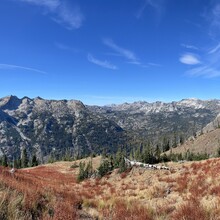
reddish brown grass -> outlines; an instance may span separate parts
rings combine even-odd
[[[174,220],[208,220],[207,215],[203,208],[200,204],[198,200],[194,199],[193,199],[189,201],[188,201],[183,205],[178,208],[173,214],[172,216],[171,214],[171,219]]]
[[[139,206],[135,200],[132,204],[131,203],[129,208],[124,201],[120,200],[118,200],[117,202],[116,200],[115,207],[114,205],[113,209],[109,209],[108,207],[102,210],[102,212],[104,219],[121,220],[153,220],[153,218],[148,210],[142,206]]]

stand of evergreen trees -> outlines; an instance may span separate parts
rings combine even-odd
[[[13,167],[18,169],[20,168],[24,168],[38,166],[39,163],[35,154],[33,154],[31,158],[29,158],[27,152],[26,148],[25,147],[22,151],[21,157],[13,159],[14,160],[10,161],[9,160],[5,154],[4,154],[2,158],[0,158],[0,165],[4,166],[5,167]]]

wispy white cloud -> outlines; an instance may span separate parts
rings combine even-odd
[[[110,39],[105,39],[104,38],[103,43],[110,48],[120,56],[121,56],[127,59],[129,63],[137,65],[141,65],[140,61],[138,59],[134,53],[134,52],[131,51],[127,49],[121,47],[114,43],[114,41]]]
[[[193,45],[187,44],[183,44],[182,42],[181,46],[185,48],[195,50],[199,50],[199,48]]]
[[[54,43],[55,47],[56,47],[61,50],[70,51],[76,53],[80,52],[81,51],[77,49],[65,44],[58,42],[56,42]]]
[[[211,47],[206,45],[206,46],[202,48],[210,48],[196,51],[200,53],[200,57],[202,57],[202,63],[198,58],[198,56],[193,57],[183,60],[184,56],[181,57],[180,62],[183,61],[182,63],[187,64],[194,63],[198,65],[194,66],[192,65],[190,69],[186,72],[187,75],[193,77],[198,77],[209,78],[220,77],[220,65],[219,61],[220,53],[220,45],[219,41],[220,33],[220,5],[219,1],[215,0],[217,1],[212,1],[212,7],[211,7],[204,12],[202,16],[206,19],[207,22],[209,22],[207,34],[208,32],[210,39],[210,43],[211,43],[215,45]],[[190,49],[192,48],[187,48]]]
[[[47,8],[48,9],[52,11],[56,10],[56,9],[60,4],[60,0],[20,0],[20,1],[32,4],[38,6],[42,6]]]
[[[213,0],[212,3],[212,7],[210,7],[204,11],[203,16],[209,24],[208,26],[208,30],[207,32],[211,38],[211,40],[218,40],[220,35],[220,4],[218,0]]]
[[[0,69],[5,69],[14,70],[19,69],[28,71],[35,72],[43,74],[47,74],[46,72],[38,69],[27,67],[21,66],[10,64],[0,64]]]
[[[160,67],[161,65],[161,64],[149,62],[149,63],[146,64],[150,66]]]
[[[72,48],[71,47],[64,44],[63,43],[55,42],[55,46],[59,49],[64,50],[71,50]]]
[[[80,9],[79,6],[74,6],[76,7],[71,8],[64,3],[63,3],[57,8],[56,13],[57,11],[57,18],[54,18],[55,21],[60,24],[64,26],[68,29],[71,30],[80,28],[82,25],[82,23],[85,18]]]
[[[137,19],[141,18],[148,4],[147,5],[147,1],[146,0],[143,4],[138,10],[136,14]]]
[[[163,0],[142,0],[142,4],[137,11],[135,15],[137,19],[139,19],[145,14],[146,10],[152,10],[155,16],[154,17],[156,24],[159,24],[164,13],[166,8],[164,2],[167,2]]]
[[[116,66],[112,64],[108,61],[105,60],[105,61],[100,60],[94,57],[93,55],[89,54],[88,54],[87,58],[89,62],[93,63],[94,64],[95,64],[104,68],[115,70],[117,69],[117,66]]]
[[[201,66],[196,68],[190,69],[190,70],[186,72],[186,74],[191,76],[196,77],[202,76],[206,78],[210,78],[219,77],[220,75],[220,71],[216,69],[209,66]]]
[[[193,54],[189,53],[186,53],[182,55],[179,59],[180,62],[184,64],[191,65],[196,65],[201,63],[197,56]]]
[[[162,0],[144,0],[142,4],[138,10],[136,14],[137,19],[141,18],[144,12],[148,6],[154,9],[158,16],[161,16],[163,6],[162,8]]]
[[[200,51],[202,58],[203,61],[201,62],[196,54],[186,53],[181,56],[179,60],[181,63],[193,66],[194,65],[196,65],[196,67],[194,67],[186,71],[186,75],[193,77],[200,77],[209,78],[220,77],[220,66],[219,62],[220,52],[220,44],[217,44],[217,45],[210,49],[205,51]]]
[[[135,54],[135,53],[128,49],[126,49],[116,44],[112,39],[106,39],[108,38],[104,39],[103,38],[103,43],[115,52],[113,53],[107,53],[107,55],[115,56],[119,56],[125,58],[127,63],[139,66],[140,67],[145,68],[151,66],[159,66],[159,64],[151,63],[145,64],[141,62]]]
[[[212,21],[212,25],[217,26],[219,27],[220,23],[220,4],[217,4],[213,7],[212,12],[212,18],[211,16]]]
[[[209,54],[213,54],[219,51],[220,49],[220,43],[217,45],[208,52]]]
[[[70,30],[77,29],[81,27],[83,22],[85,18],[81,11],[79,6],[76,6],[74,7],[66,4],[68,3],[64,0],[19,0],[19,1],[31,4],[37,6],[43,7],[48,10],[48,12],[51,16],[53,21],[57,22],[58,24],[62,25],[66,28]]]

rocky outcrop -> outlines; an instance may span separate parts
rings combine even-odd
[[[107,118],[116,122],[120,126],[124,129],[132,132],[134,136],[139,136],[143,137],[147,139],[158,141],[162,136],[170,136],[178,135],[176,136],[184,135],[185,140],[186,139],[191,136],[194,136],[197,131],[201,131],[203,127],[213,120],[220,112],[220,100],[210,100],[204,101],[197,99],[184,99],[178,102],[173,102],[169,103],[159,102],[150,103],[146,102],[136,102],[130,104],[126,103],[119,105],[113,105],[100,107],[98,106],[88,106],[89,109],[94,112],[98,112],[102,114]]]
[[[50,156],[57,158],[61,158],[63,155],[68,154],[80,157],[84,155],[88,155],[92,153],[99,153],[106,149],[106,151],[115,151],[120,146],[125,144],[126,136],[126,132],[114,122],[98,114],[93,113],[86,108],[82,102],[75,100],[45,100],[39,97],[32,99],[25,97],[22,99],[12,96],[11,96],[0,99],[0,151],[6,153],[9,157],[13,155],[14,157],[18,156],[24,147],[28,149],[29,154],[36,153],[39,158],[44,161]]]
[[[220,111],[220,100],[214,100],[204,101],[196,99],[185,99],[178,102],[165,103],[161,102],[150,103],[144,102],[136,102],[131,104],[125,103],[120,105],[102,106],[85,106],[82,102],[75,100],[46,100],[39,97],[33,99],[26,97],[20,99],[15,96],[8,96],[0,99],[0,155],[4,153],[11,157],[17,157],[23,148],[27,148],[29,154],[36,153],[39,159],[43,161],[47,160],[49,156],[59,158],[66,154],[74,155],[79,157],[87,155],[91,153],[110,152],[116,151],[118,147],[125,146],[128,148],[135,147],[142,142],[150,140],[155,143],[161,140],[163,136],[168,136],[177,139],[179,134],[184,134],[186,138],[191,136],[197,131],[202,131],[203,127],[211,121],[213,121]],[[218,126],[219,119],[213,123],[209,126]],[[206,132],[207,129],[202,132]]]

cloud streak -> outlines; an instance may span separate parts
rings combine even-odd
[[[208,49],[204,50],[198,50],[200,53],[200,57],[202,57],[202,63],[198,58],[198,56],[194,55],[190,57],[185,54],[187,56],[184,56],[180,57],[179,61],[185,64],[191,65],[191,67],[186,73],[188,76],[195,77],[211,78],[220,77],[220,65],[219,61],[220,53],[220,44],[218,40],[220,35],[220,4],[216,1],[212,1],[218,3],[214,4],[212,8],[204,12],[203,16],[209,23],[209,29],[208,33],[210,38],[210,41],[214,41],[215,45]],[[186,49],[195,49],[187,46],[182,44],[181,46],[185,46]],[[206,45],[205,48],[209,48]]]
[[[199,50],[198,47],[197,47],[193,45],[185,44],[181,44],[181,46],[187,49],[198,50]]]
[[[154,9],[159,17],[161,16],[162,10],[162,3],[161,5],[162,1],[161,3],[162,0],[145,0],[144,2],[137,12],[136,16],[138,20],[139,19],[142,17],[142,16],[146,8],[149,6]]]
[[[51,11],[57,10],[56,9],[60,4],[60,0],[21,0],[19,1],[24,2],[38,6],[42,6],[45,7]]]
[[[138,59],[135,54],[131,51],[127,49],[121,47],[114,43],[113,40],[109,39],[105,39],[104,38],[103,43],[110,48],[119,55],[125,58],[131,63],[136,64],[140,64],[140,61],[139,63]]]
[[[217,26],[219,29],[220,21],[220,4],[216,4],[214,8],[212,10],[212,24],[213,26]]]
[[[89,62],[90,62],[97,65],[102,67],[105,68],[113,70],[116,70],[117,68],[118,67],[112,64],[108,61],[104,60],[106,61],[99,60],[92,55],[90,54],[88,54],[87,58]]]
[[[85,18],[80,9],[79,6],[77,6],[73,7],[69,5],[68,6],[66,1],[62,0],[20,0],[18,1],[41,7],[47,9],[47,14],[51,14],[52,20],[70,30],[72,30],[80,28]]]
[[[203,55],[203,62],[201,62],[198,58],[198,56],[190,53],[186,53],[182,55],[179,59],[180,62],[184,64],[192,66],[197,66],[186,71],[186,75],[193,77],[197,77],[210,78],[220,77],[220,66],[219,62],[220,52],[220,44],[217,44],[216,46],[208,50],[206,50],[204,54],[201,54],[202,57]]]
[[[220,49],[220,43],[217,45],[207,53],[212,54],[213,54],[219,51]]]
[[[186,53],[182,55],[179,59],[180,62],[187,65],[196,65],[201,63],[199,59],[198,59],[196,55],[188,53]]]
[[[198,77],[202,76],[206,78],[210,78],[219,77],[220,75],[220,71],[216,69],[209,66],[199,66],[201,67],[194,68],[186,72],[186,74],[194,77]]]
[[[47,72],[37,69],[28,67],[21,66],[10,64],[0,64],[0,69],[4,69],[8,70],[6,69],[13,70],[20,70],[18,69],[28,71],[35,72],[43,74],[47,74]]]
[[[61,49],[59,50],[70,51],[76,53],[80,52],[81,51],[77,49],[65,44],[59,42],[55,42],[54,44],[56,48]]]

